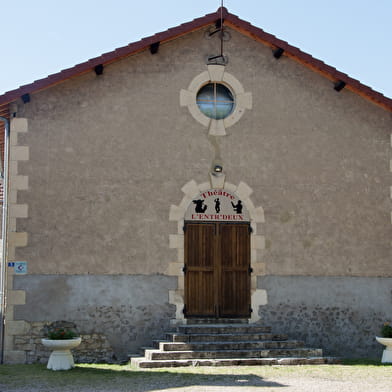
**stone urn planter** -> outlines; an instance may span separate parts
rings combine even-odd
[[[378,337],[376,337],[376,340],[381,344],[385,345],[386,347],[383,352],[382,358],[381,361],[383,363],[392,363],[392,338]]]
[[[46,347],[52,350],[47,366],[48,369],[55,370],[68,370],[74,367],[74,361],[73,356],[70,350],[77,347],[81,342],[81,337],[75,337],[77,338],[56,340],[57,339],[42,339],[42,344]]]

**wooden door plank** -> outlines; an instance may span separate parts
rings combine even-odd
[[[215,224],[199,224],[187,223],[185,233],[185,275],[185,295],[186,317],[215,317],[215,273],[214,269],[215,261]]]
[[[249,228],[247,224],[221,224],[220,231],[221,267],[221,288],[219,309],[221,317],[250,317],[250,278],[249,274],[250,260],[250,239]]]

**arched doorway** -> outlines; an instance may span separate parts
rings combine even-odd
[[[183,195],[181,202],[177,205],[172,204],[170,208],[169,221],[176,221],[176,232],[169,235],[169,247],[177,251],[176,255],[169,263],[167,271],[168,276],[175,276],[177,280],[177,288],[168,292],[169,303],[175,306],[175,317],[171,321],[172,325],[183,324],[186,312],[185,289],[186,272],[184,274],[185,260],[185,243],[186,229],[190,223],[194,224],[213,223],[244,224],[251,228],[247,231],[250,238],[250,255],[251,273],[250,280],[251,306],[253,310],[250,316],[251,322],[256,322],[260,320],[259,308],[268,303],[267,291],[257,286],[257,277],[263,275],[265,270],[265,263],[260,255],[265,245],[265,237],[257,232],[261,229],[258,225],[264,223],[264,212],[261,206],[255,207],[250,197],[253,191],[251,187],[242,181],[237,186],[226,181],[222,185],[211,189],[211,182],[197,183],[192,179],[181,188]],[[201,200],[200,195],[208,191],[219,191],[231,193],[235,200],[231,200],[229,204],[232,208],[228,214],[224,214],[222,208],[217,214],[215,209],[216,205],[214,200],[220,195],[214,195],[212,207],[206,210],[203,202],[200,208],[201,212],[195,212],[196,206],[193,200]],[[231,203],[238,206],[236,200],[242,201],[244,215],[242,221],[239,214],[235,214],[234,208]],[[217,218],[213,215],[232,215]]]
[[[197,198],[193,199],[186,212],[184,228],[184,317],[236,318],[249,318],[251,311],[250,279],[251,273],[250,240],[251,230],[249,216],[240,199],[234,194],[224,190],[211,189],[199,194]]]

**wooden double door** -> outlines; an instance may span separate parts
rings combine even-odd
[[[185,301],[184,312],[186,317],[233,318],[246,318],[250,316],[251,309],[250,298],[250,276],[251,272],[250,261],[250,224],[224,223],[219,222],[207,223],[201,223],[187,222],[185,226],[185,264],[184,268],[185,278]]]

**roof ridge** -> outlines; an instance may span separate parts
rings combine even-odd
[[[217,21],[222,16],[225,22],[249,37],[272,47],[283,49],[287,56],[320,73],[331,80],[337,82],[341,81],[345,83],[347,88],[381,106],[387,110],[392,111],[392,99],[388,97],[344,73],[303,51],[297,47],[291,45],[286,41],[280,39],[275,36],[229,12],[226,7],[219,7],[217,11],[167,29],[163,31],[115,49],[88,60],[65,69],[9,91],[0,96],[0,107],[14,101],[26,93],[32,93],[62,82],[72,77],[86,73],[93,70],[95,66],[109,64],[120,59],[137,53],[158,42],[166,42]]]

